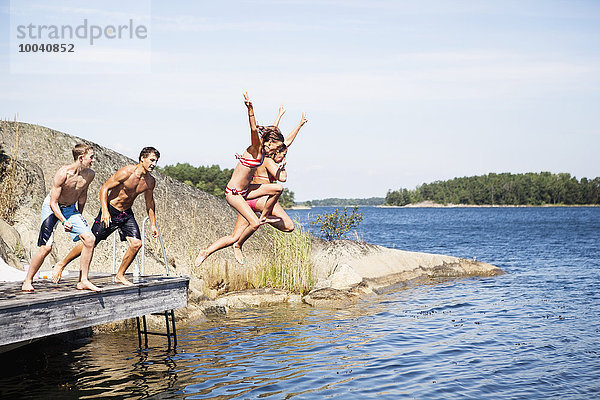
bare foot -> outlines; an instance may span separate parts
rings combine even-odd
[[[201,250],[197,257],[195,261],[195,266],[198,267],[200,266],[207,257],[206,250]]]
[[[281,221],[282,220],[280,217],[276,217],[272,215],[268,215],[266,216],[261,216],[261,218],[259,220],[261,224],[261,225],[267,223],[276,223]]]
[[[33,292],[34,290],[34,289],[31,282],[24,281],[22,285],[22,289],[20,289],[24,292]]]
[[[63,270],[64,270],[64,266],[62,267],[60,267],[56,265],[55,264],[52,268],[52,281],[55,283],[59,283],[61,279]]]
[[[89,290],[97,292],[103,291],[101,290],[103,289],[99,288],[89,281],[79,281],[76,286],[78,290]]]
[[[124,285],[129,286],[134,286],[134,283],[131,282],[123,276],[119,275],[115,275],[115,281]]]
[[[231,247],[233,247],[234,255],[236,260],[239,264],[244,265],[244,260],[242,250],[238,243],[236,243]]]

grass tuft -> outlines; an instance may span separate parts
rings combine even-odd
[[[308,293],[314,285],[314,279],[312,271],[312,262],[310,257],[311,249],[311,241],[310,236],[299,222],[295,221],[296,228],[294,231],[287,233],[279,231],[271,227],[265,227],[267,231],[266,233],[272,243],[271,248],[267,250],[264,257],[257,270],[258,285],[262,287],[270,287],[284,289],[292,292],[304,294]]]

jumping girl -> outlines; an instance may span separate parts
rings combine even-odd
[[[234,244],[239,240],[244,241],[264,223],[273,223],[282,220],[272,216],[273,209],[283,189],[280,184],[272,183],[262,185],[258,184],[250,184],[256,169],[262,165],[265,157],[274,154],[283,146],[284,138],[277,126],[257,126],[252,105],[247,93],[244,93],[244,101],[248,110],[251,138],[251,144],[242,155],[236,154],[236,157],[239,161],[226,188],[226,200],[245,220],[247,224],[239,229],[235,229],[231,235],[222,237],[205,249],[200,251],[195,261],[195,265],[199,266],[209,255],[218,250]],[[265,206],[260,217],[256,215],[247,201],[258,198],[266,196]]]
[[[297,126],[286,138],[283,146],[275,153],[265,158],[263,164],[257,168],[252,181],[253,184],[271,184],[277,182],[286,182],[287,179],[286,162],[285,158],[289,147],[292,143],[302,127],[307,121],[305,114],[303,112],[300,122]],[[273,208],[272,215],[281,219],[275,222],[269,222],[272,227],[284,232],[290,232],[294,230],[294,223],[281,205],[277,202]],[[247,201],[255,212],[263,212],[266,206],[267,196]],[[243,265],[243,261],[241,248],[249,236],[240,239],[233,245],[234,253],[238,262]],[[242,217],[238,215],[234,231],[246,229],[247,221]],[[284,108],[280,107],[278,116],[273,126],[277,126],[282,116],[285,112]]]

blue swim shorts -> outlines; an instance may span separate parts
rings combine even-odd
[[[59,221],[59,220],[53,212],[50,206],[50,199],[48,195],[42,204],[41,221],[41,226],[37,244],[40,246],[45,245],[52,246],[53,242],[54,231]],[[68,232],[74,242],[80,240],[80,235],[87,232],[92,232],[85,220],[76,208],[75,204],[69,205],[59,205],[62,213],[67,220],[72,224],[73,228],[70,232]]]

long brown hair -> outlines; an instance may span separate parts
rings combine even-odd
[[[258,126],[257,128],[263,142],[273,141],[277,141],[284,142],[284,138],[279,128],[275,126]]]

